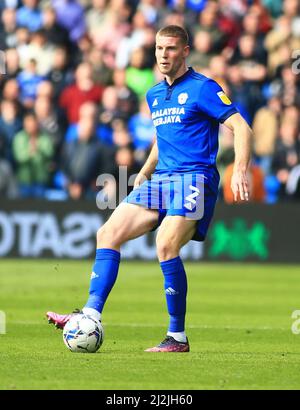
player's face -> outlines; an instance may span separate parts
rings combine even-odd
[[[156,57],[158,66],[161,73],[172,78],[176,77],[179,72],[185,68],[185,60],[189,53],[189,47],[182,44],[180,38],[174,37],[169,37],[157,35],[156,38]]]

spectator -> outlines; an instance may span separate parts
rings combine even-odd
[[[266,51],[264,45],[264,41],[265,35],[260,30],[260,22],[258,13],[254,12],[249,12],[244,16],[242,24],[243,34],[247,34],[255,38],[255,55],[258,61],[259,61],[265,65],[267,60],[267,56]]]
[[[20,99],[20,89],[17,80],[12,78],[13,79],[9,79],[4,83],[2,93],[1,91],[1,96],[3,100],[7,100],[12,102],[16,105],[17,113],[19,117],[23,117],[22,116],[24,112],[24,106],[21,104]]]
[[[103,57],[103,52],[95,47],[92,47],[88,54],[87,59],[87,60],[91,65],[93,68],[93,77],[95,84],[102,85],[106,86],[111,84],[112,82],[112,70],[106,65],[104,60]]]
[[[17,106],[15,102],[7,100],[2,100],[1,104],[0,121],[0,136],[2,140],[2,157],[6,158],[8,161],[12,162],[12,146],[13,140],[17,132],[21,130],[22,126],[22,122],[18,114],[17,110]]]
[[[248,14],[255,14],[258,16],[259,22],[259,32],[260,32],[265,34],[272,28],[273,22],[267,10],[261,5],[261,1],[255,1],[249,6],[248,10]]]
[[[54,88],[53,83],[47,80],[43,80],[45,81],[40,82],[37,88],[37,97],[43,97],[47,98],[51,100],[54,98]]]
[[[283,199],[286,198],[286,186],[289,176],[290,172],[299,162],[299,152],[297,142],[298,127],[294,124],[287,121],[283,121],[280,127],[279,133],[279,137],[276,144],[272,164],[272,172],[277,178],[280,184],[279,194],[279,198]]]
[[[262,0],[262,2],[263,6],[267,8],[267,9],[270,13],[271,17],[272,17],[275,19],[279,17],[281,15],[282,11],[282,0]]]
[[[116,66],[119,68],[126,68],[130,61],[131,56],[134,50],[143,46],[145,41],[146,31],[148,24],[145,14],[141,10],[136,12],[133,18],[132,26],[133,26],[129,36],[124,37],[120,42],[116,55]]]
[[[70,44],[68,31],[63,27],[57,23],[57,19],[55,10],[51,6],[44,8],[42,17],[43,19],[43,28],[47,43],[69,49],[71,48],[71,44]]]
[[[255,56],[255,38],[249,34],[245,35],[242,35],[239,41],[238,47],[230,63],[238,66],[238,75],[240,76],[240,80],[244,86],[243,88],[247,89],[247,96],[242,96],[239,91],[239,97],[248,101],[245,105],[246,109],[249,114],[250,122],[252,122],[255,113],[260,107],[264,105],[264,99],[262,93],[262,85],[266,78],[267,72],[266,68],[263,63]],[[233,71],[230,67],[229,77]]]
[[[5,51],[6,59],[6,69],[5,80],[12,79],[16,78],[20,72],[20,62],[18,53],[16,49],[14,48],[10,48],[12,49],[8,49]]]
[[[131,137],[128,131],[127,125],[124,121],[120,119],[115,119],[112,125],[113,131],[113,143],[116,148],[127,146],[133,147],[132,146],[132,142]]]
[[[16,48],[18,52],[20,60],[22,62],[25,58],[26,60],[26,55],[27,47],[30,42],[31,38],[31,34],[28,29],[29,28],[23,27],[18,27],[16,31],[17,43]]]
[[[21,5],[20,4],[21,0],[0,0],[0,12],[1,12],[7,8],[12,8],[14,9]]]
[[[282,122],[287,122],[294,125],[297,129],[299,125],[299,110],[298,105],[290,105],[286,107],[285,107],[283,113],[282,111],[282,116],[281,118]]]
[[[213,44],[212,37],[210,33],[206,31],[198,31],[195,36],[193,46],[194,44],[194,50],[190,53],[189,60],[189,64],[197,71],[202,71],[209,66],[211,60],[214,55],[213,48]]]
[[[46,134],[41,133],[37,120],[34,114],[30,113],[25,115],[23,125],[24,129],[15,136],[13,143],[13,153],[17,168],[16,173],[19,186],[20,194],[23,198],[32,197],[43,197],[46,188],[50,182],[52,170],[51,168],[54,151],[53,145],[50,137]]]
[[[36,71],[39,76],[45,77],[50,71],[52,67],[53,62],[54,50],[54,46],[48,43],[46,37],[44,30],[39,30],[32,34],[30,43],[27,45],[21,58],[21,66],[25,67],[30,60],[36,60]]]
[[[155,0],[141,0],[139,1],[137,9],[136,14],[140,12],[142,13],[146,20],[146,23],[150,25],[155,25],[158,19],[159,9],[159,1]]]
[[[127,86],[133,90],[138,96],[141,101],[144,98],[147,91],[150,87],[154,85],[154,75],[152,69],[144,67],[145,61],[145,52],[143,48],[140,48],[135,50],[132,54],[130,62],[130,66],[126,70],[126,80]]]
[[[156,33],[154,29],[150,27],[149,27],[144,30],[144,41],[143,48],[145,52],[144,60],[145,66],[146,67],[151,69],[155,66],[156,62],[155,53]]]
[[[103,30],[107,16],[107,5],[108,1],[106,0],[93,0],[91,2],[92,4],[91,8],[87,11],[86,16],[87,31],[91,38],[97,37]]]
[[[103,91],[103,87],[100,85],[96,85],[93,79],[93,73],[91,65],[87,63],[83,63],[78,66],[75,75],[75,84],[66,87],[62,93],[60,99],[60,107],[65,110],[69,124],[77,123],[79,119],[79,109],[83,103],[89,101],[94,102],[99,104],[101,102]]]
[[[117,198],[121,201],[125,198],[121,197],[122,193],[124,195],[128,194],[132,191],[133,187],[134,176],[138,173],[140,169],[140,165],[136,162],[133,149],[130,145],[127,145],[118,147],[115,153],[114,162],[115,166],[112,172],[116,183],[113,182],[106,185],[101,193],[103,198],[107,194],[108,199]],[[120,167],[126,168],[126,180],[125,180],[120,178],[122,172]],[[123,184],[127,181],[126,186],[127,190],[125,192],[125,185],[120,186],[120,183]]]
[[[192,6],[192,2],[197,3],[201,7],[196,11],[198,12],[202,11],[203,7],[205,6],[206,0],[201,1],[187,0],[172,0],[167,2],[168,7],[164,8],[159,8],[159,22],[158,26],[163,26],[162,22],[166,16],[173,11],[184,16],[184,20],[187,27],[193,27],[197,20],[197,13],[195,13]]]
[[[265,42],[265,46],[268,52],[268,69],[269,75],[273,76],[276,75],[278,68],[290,62],[292,50],[296,50],[300,48],[300,38],[293,35],[291,22],[289,17],[283,15],[275,21],[273,29],[266,35]]]
[[[230,92],[229,94],[232,100],[235,104],[245,119],[250,123],[252,122],[254,114],[257,110],[262,98],[260,91],[250,86],[250,84],[245,82],[243,78],[241,67],[238,65],[230,65],[228,69],[228,80]]]
[[[99,107],[94,103],[90,102],[86,102],[80,107],[79,116],[79,123],[69,125],[65,137],[65,142],[70,142],[74,140],[78,139],[79,135],[78,131],[79,127],[79,124],[81,121],[88,120],[92,121],[95,127],[95,135],[97,135],[98,139],[101,139],[101,128],[99,123],[98,122],[98,113]]]
[[[225,57],[221,55],[216,55],[218,56],[214,56],[210,59],[209,68],[209,76],[213,79],[223,88],[228,88],[227,81],[227,79],[228,65]],[[230,91],[228,91],[229,95]]]
[[[267,72],[264,64],[265,62],[262,56],[257,56],[256,49],[255,36],[249,34],[245,34],[240,37],[238,44],[238,47],[232,59],[232,64],[238,63],[241,68],[244,81],[248,81],[254,83],[261,83],[265,80]]]
[[[297,0],[283,0],[283,11],[284,15],[288,17],[291,21],[299,16],[300,8],[299,1]]]
[[[76,200],[90,195],[95,194],[95,183],[97,176],[101,171],[103,164],[101,161],[101,154],[100,145],[95,135],[95,130],[93,120],[85,118],[80,120],[78,128],[78,139],[65,144],[62,157],[63,161],[63,170],[68,182],[67,183],[67,188],[70,198],[71,198]]]
[[[253,123],[254,143],[254,152],[258,159],[260,165],[264,171],[267,176],[271,172],[271,168],[272,156],[274,152],[276,139],[280,121],[281,103],[280,99],[277,97],[273,97],[268,100],[267,106],[261,108],[256,112]]]
[[[27,108],[33,108],[34,101],[37,95],[37,89],[39,84],[43,81],[43,77],[37,73],[37,64],[36,60],[32,59],[27,62],[25,69],[18,74],[17,79],[20,89],[20,99],[23,105]]]
[[[128,125],[129,131],[131,135],[133,144],[135,149],[142,153],[142,159],[139,154],[140,162],[142,162],[146,157],[146,152],[151,146],[153,142],[155,134],[155,129],[152,120],[147,102],[145,100],[140,103],[140,108],[138,113],[131,117]]]
[[[7,8],[3,10],[1,17],[1,22],[2,24],[0,30],[0,48],[1,50],[5,50],[9,48],[15,48],[17,44],[16,27],[17,29],[16,17],[16,13],[15,9],[11,8]]]
[[[217,81],[235,104],[243,116],[254,129],[254,146],[255,160],[264,173],[267,190],[266,202],[275,202],[278,193],[276,189],[280,185],[280,198],[297,197],[300,140],[299,129],[300,79],[293,71],[293,50],[300,49],[299,0],[268,1],[220,0],[44,0],[0,0],[1,19],[0,30],[0,46],[6,53],[6,75],[0,76],[0,133],[2,157],[10,159],[11,146],[20,127],[20,122],[27,109],[34,109],[42,133],[48,134],[53,144],[54,157],[51,161],[52,171],[60,171],[62,160],[60,146],[66,129],[65,142],[75,144],[79,139],[79,124],[93,123],[93,137],[103,152],[110,152],[100,158],[102,169],[111,170],[119,157],[111,154],[120,149],[120,157],[129,163],[129,151],[133,150],[135,161],[142,162],[151,144],[152,125],[144,99],[147,91],[153,84],[164,80],[155,63],[155,34],[158,27],[174,23],[186,28],[190,33],[191,54],[189,63],[197,70]],[[221,127],[219,161],[221,177],[232,161],[233,149],[232,135]],[[290,145],[282,135],[289,134],[287,125],[295,130],[294,143]],[[75,184],[72,197],[81,197],[80,190]]]
[[[76,45],[76,50],[72,59],[72,62],[73,66],[77,66],[82,62],[88,62],[90,54],[93,49],[93,44],[91,38],[87,35],[89,34],[84,34],[78,41]]]
[[[187,9],[190,9],[196,12],[201,13],[206,6],[207,2],[207,0],[185,0],[185,5]],[[177,0],[170,0],[170,3],[174,4],[175,3],[179,3],[179,1]],[[182,0],[181,3],[183,3]]]
[[[219,16],[219,8],[217,3],[213,1],[207,1],[205,7],[199,15],[198,23],[195,27],[194,32],[196,33],[199,31],[205,31],[209,33],[211,37],[212,41],[212,48],[216,53],[222,49],[226,43],[226,39],[225,35],[219,28],[218,18]]]
[[[84,10],[82,6],[75,0],[52,0],[52,6],[56,13],[57,19],[57,23],[68,31],[70,40],[74,43],[76,43],[83,37],[86,32],[86,27],[84,15]]]
[[[246,13],[245,6],[245,2],[242,0],[235,0],[234,2],[230,0],[221,0],[217,3],[219,4],[219,8],[218,27],[221,32],[224,33],[224,49],[222,50],[222,54],[230,57],[235,48],[236,48],[238,39],[240,36],[242,29],[240,22],[242,18]]]
[[[133,184],[134,176],[138,173],[140,169],[140,165],[136,162],[133,151],[132,147],[129,145],[122,145],[117,148],[113,160],[113,167],[110,173],[115,179],[108,179],[105,184],[102,190],[98,193],[97,198],[97,203],[102,202],[108,202],[117,204],[117,198],[121,201],[123,200],[127,193],[131,192],[133,188]],[[125,169],[125,175],[121,173]],[[119,168],[123,166],[123,170]],[[120,187],[120,183],[122,184]]]
[[[186,29],[189,35],[189,38],[192,38],[192,36],[188,29],[188,28],[185,27],[185,21],[184,14],[175,10],[171,11],[173,12],[166,14],[162,22],[161,26],[173,25],[177,25]]]
[[[10,101],[14,102],[18,101],[20,92],[19,85],[16,79],[10,79],[5,82],[4,83],[2,93],[2,98]]]
[[[118,95],[116,87],[110,86],[105,89],[103,94],[102,103],[100,107],[100,115],[99,117],[101,126],[100,128],[101,132],[100,133],[102,142],[108,145],[113,145],[113,124],[115,120],[121,118],[122,115],[119,109],[118,100]]]
[[[103,56],[104,62],[110,69],[114,69],[116,66],[116,54],[120,43],[123,38],[130,33],[130,26],[128,22],[130,15],[130,8],[128,4],[126,4],[125,0],[120,0],[119,4],[113,1],[110,2],[107,11],[106,18],[101,30],[93,35],[92,40],[94,45],[103,52]]]
[[[117,93],[118,103],[118,107],[122,117],[127,120],[138,111],[138,102],[139,104],[138,98],[135,92],[127,86],[126,81],[126,71],[122,69],[116,69],[113,73],[113,83]]]
[[[39,0],[23,0],[23,6],[18,9],[17,12],[17,24],[18,26],[22,26],[28,28],[30,32],[33,32],[40,29],[42,26],[42,13],[39,7],[38,6]]]
[[[34,110],[41,134],[47,134],[51,139],[54,151],[57,155],[63,139],[64,132],[63,121],[59,117],[52,104],[50,99],[43,96],[41,96],[36,99],[34,106]]]
[[[286,65],[282,67],[281,73],[281,77],[279,83],[279,87],[283,105],[287,107],[294,105],[300,105],[300,89],[299,76],[293,73],[290,65]]]
[[[65,88],[73,83],[74,79],[73,72],[69,65],[68,53],[66,47],[59,47],[54,50],[52,68],[47,77],[53,89],[53,97],[55,102],[59,101],[60,96]]]

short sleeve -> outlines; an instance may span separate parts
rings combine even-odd
[[[237,108],[235,106],[221,88],[214,80],[208,79],[203,84],[200,89],[198,104],[199,110],[205,113],[210,117],[222,123],[232,115],[238,112]]]
[[[146,99],[148,106],[151,112],[150,98],[151,100],[150,94],[150,90],[148,90],[148,92],[146,94]]]

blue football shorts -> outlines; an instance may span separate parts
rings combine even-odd
[[[154,230],[160,225],[165,216],[184,216],[190,219],[195,219],[197,222],[196,232],[192,239],[198,241],[204,241],[213,215],[218,194],[218,187],[220,178],[217,169],[198,173],[170,174],[153,173],[151,180],[147,180],[129,194],[123,201],[124,202],[142,206],[148,209],[153,209],[159,211],[159,218],[158,223]]]

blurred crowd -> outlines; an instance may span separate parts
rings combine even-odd
[[[97,176],[104,173],[113,174],[118,181],[120,165],[128,167],[128,177],[138,171],[147,157],[155,134],[145,97],[147,89],[163,79],[155,64],[155,32],[163,26],[176,23],[186,28],[190,36],[191,51],[188,63],[196,70],[216,80],[236,104],[241,113],[254,130],[253,161],[249,171],[252,201],[274,203],[279,201],[300,199],[300,134],[299,123],[300,31],[299,0],[41,0],[0,0],[0,53],[2,75],[0,75],[0,196],[10,198],[28,198],[67,199],[94,198],[99,191]],[[218,163],[221,176],[220,197],[229,204],[233,200],[230,189],[230,179],[234,154],[232,133],[221,125]],[[107,186],[103,189],[106,195],[112,195],[117,186]]]

